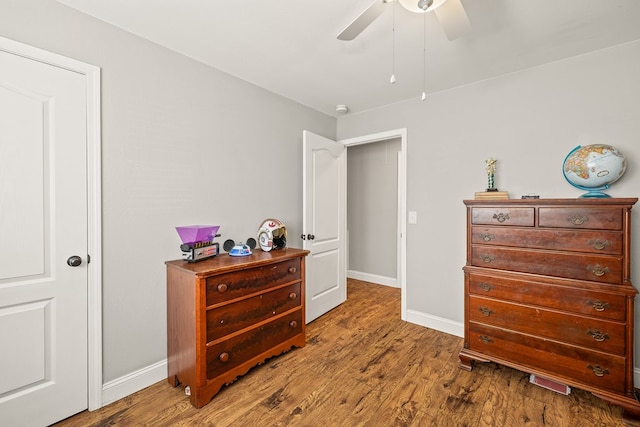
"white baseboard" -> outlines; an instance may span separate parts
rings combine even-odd
[[[102,393],[102,406],[105,406],[127,396],[145,388],[162,380],[166,380],[168,374],[167,367],[167,359],[164,360],[103,384]]]
[[[351,270],[347,270],[347,277],[372,283],[393,287],[398,288],[399,286],[397,278],[383,276]]]
[[[456,322],[449,319],[443,318],[420,312],[408,309],[406,315],[406,321],[436,330],[460,337],[464,337],[464,324],[461,322]]]

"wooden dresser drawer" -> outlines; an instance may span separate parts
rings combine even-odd
[[[542,207],[539,210],[539,227],[564,228],[577,228],[592,229],[615,230],[622,230],[623,216],[622,210],[618,209],[595,208],[591,207],[578,208]]]
[[[286,261],[241,271],[237,271],[213,276],[206,279],[206,305],[209,306],[245,296],[272,287],[298,280],[301,280],[300,269],[300,259],[292,259]]]
[[[590,384],[599,388],[621,393],[625,392],[626,383],[625,376],[625,357],[615,356],[533,336],[493,327],[486,325],[470,322],[469,327],[468,345],[470,350],[479,352],[505,362],[516,360],[520,369],[532,368],[546,372],[553,372],[554,376],[564,378],[569,381],[579,381],[585,384]]]
[[[231,369],[244,363],[259,355],[263,352],[273,347],[275,343],[281,343],[301,333],[303,329],[302,310],[297,311],[274,320],[254,330],[250,330],[213,345],[207,347],[206,353],[207,367],[207,380],[225,373]]]
[[[622,270],[623,262],[622,257],[603,255],[592,255],[567,252],[519,249],[515,248],[495,247],[487,245],[472,245],[472,252],[471,265],[482,267],[522,272],[606,283],[618,284],[622,283]]]
[[[623,245],[622,236],[619,232],[607,231],[539,229],[475,226],[471,229],[471,243],[493,245],[545,249],[621,255]]]
[[[474,207],[471,211],[471,220],[472,224],[496,225],[509,226],[534,226],[535,211],[534,208],[526,207]]]
[[[625,349],[626,328],[624,323],[601,320],[583,316],[503,301],[473,296],[469,296],[469,317],[470,321],[492,325],[498,327],[541,337],[565,342],[604,352],[624,355]]]
[[[622,294],[610,293],[598,290],[592,290],[584,288],[576,288],[531,281],[509,279],[495,276],[486,276],[474,274],[470,274],[469,281],[469,294],[486,297],[511,301],[518,303],[538,306],[606,319],[624,322],[626,321],[626,296]]]
[[[300,292],[300,282],[243,300],[213,309],[207,310],[207,343],[219,339],[233,332],[238,331],[295,308],[301,305]]]

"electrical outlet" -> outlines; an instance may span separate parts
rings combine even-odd
[[[409,211],[408,214],[408,223],[411,224],[417,224],[417,212],[415,211]]]

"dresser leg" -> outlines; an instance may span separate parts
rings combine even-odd
[[[460,360],[460,364],[459,367],[464,370],[469,371],[473,369],[473,359],[467,355],[462,352],[460,352],[459,356]]]
[[[169,375],[167,379],[169,383],[172,387],[177,387],[179,384],[180,386],[180,381],[178,379],[177,375]]]

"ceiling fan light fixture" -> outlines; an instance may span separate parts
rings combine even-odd
[[[418,7],[423,10],[426,11],[427,9],[433,5],[433,0],[419,0],[418,3]]]
[[[447,0],[399,0],[399,3],[406,9],[412,12],[417,13],[422,13],[434,10],[445,2]]]

